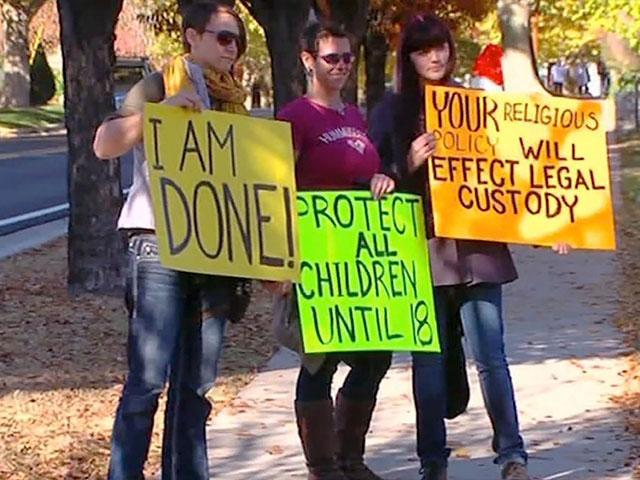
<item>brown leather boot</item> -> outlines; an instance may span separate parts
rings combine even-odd
[[[368,431],[375,405],[375,400],[365,401],[350,400],[339,392],[336,398],[336,420],[337,444],[338,448],[337,453],[338,464],[348,480],[384,480],[365,465],[363,459],[365,448],[365,437]]]
[[[309,473],[308,480],[348,480],[338,467],[335,456],[336,437],[333,406],[331,400],[323,400],[310,402],[295,401],[295,409],[298,429]]]

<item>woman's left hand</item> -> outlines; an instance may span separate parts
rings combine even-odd
[[[565,255],[569,254],[572,250],[572,248],[570,244],[566,243],[556,243],[552,248],[554,252],[555,252],[561,255]]]
[[[284,282],[272,281],[262,281],[262,285],[272,294],[282,296],[288,295],[292,290],[292,283],[289,281]]]
[[[395,181],[391,178],[386,175],[382,174],[375,174],[372,178],[370,184],[370,188],[372,195],[375,199],[379,199],[383,196],[394,191],[395,187]]]

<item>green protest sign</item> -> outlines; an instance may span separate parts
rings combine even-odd
[[[379,201],[372,198],[368,191],[324,191],[320,192],[299,192],[297,199],[301,260],[300,283],[296,286],[304,349],[306,353],[383,350],[402,351],[439,351],[432,286],[425,231],[423,208],[419,195],[394,194]]]

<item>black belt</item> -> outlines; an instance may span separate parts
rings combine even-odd
[[[129,238],[131,238],[138,235],[155,235],[156,231],[152,229],[136,228],[132,228],[130,229],[126,229],[124,230],[128,237]]]

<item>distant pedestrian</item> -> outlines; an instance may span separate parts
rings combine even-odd
[[[563,93],[564,87],[568,77],[568,68],[564,58],[562,58],[555,63],[551,67],[550,75],[553,92],[561,95]]]
[[[580,95],[585,95],[589,94],[588,89],[589,77],[587,69],[585,63],[581,59],[577,59],[572,65],[570,70],[570,74],[572,78],[573,82],[577,88],[577,93]]]
[[[610,74],[605,62],[601,58],[597,63],[597,71],[600,78],[601,88],[601,96],[605,97],[609,95],[610,81]]]

